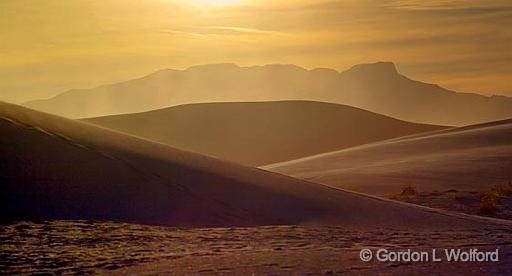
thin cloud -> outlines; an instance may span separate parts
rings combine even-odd
[[[281,32],[265,30],[256,29],[252,28],[239,27],[225,26],[206,26],[200,28],[207,30],[220,31],[220,33],[236,33],[255,34],[282,34]]]
[[[387,6],[399,9],[408,10],[444,10],[483,11],[495,11],[511,9],[512,8],[512,4],[509,2],[501,0],[493,1],[484,1],[480,0],[470,1],[450,0],[432,1],[404,0],[396,0],[390,2]]]
[[[188,36],[203,37],[207,35],[205,34],[193,32],[182,31],[178,30],[177,30],[168,29],[160,31],[163,33],[175,35],[186,35]]]
[[[233,35],[246,34],[263,35],[268,34],[279,35],[284,34],[276,31],[262,30],[258,29],[241,27],[223,26],[204,26],[202,27],[189,28],[189,30],[167,29],[160,31],[163,33],[175,35],[181,35],[199,37],[203,37],[221,35]]]

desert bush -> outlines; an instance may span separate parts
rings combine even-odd
[[[495,195],[500,197],[504,197],[509,195],[511,191],[509,190],[511,189],[504,185],[496,185],[492,188],[491,192],[495,193]]]
[[[417,190],[413,187],[411,187],[413,186],[409,184],[405,186],[404,186],[402,190],[400,195],[403,196],[414,196],[418,195],[418,194]]]
[[[486,214],[490,214],[494,213],[499,210],[498,209],[498,201],[497,196],[495,192],[487,192],[481,197],[479,205],[479,209],[481,213]]]

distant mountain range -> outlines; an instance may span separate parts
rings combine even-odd
[[[72,118],[82,118],[147,111],[176,105],[207,102],[295,100],[311,100],[345,104],[408,121],[433,124],[458,126],[498,120],[512,117],[512,98],[501,96],[493,96],[489,97],[477,94],[454,92],[435,85],[412,80],[398,73],[394,64],[390,62],[356,65],[344,72],[321,68],[309,70],[293,65],[273,65],[242,67],[232,64],[219,64],[195,66],[184,70],[161,70],[141,78],[91,89],[81,89],[68,91],[50,99],[32,101],[25,104],[29,107]]]
[[[257,166],[289,160],[363,144],[411,134],[436,130],[444,128],[440,126],[410,123],[345,105],[307,101],[275,101],[277,102],[211,103],[182,105],[148,112],[131,114],[109,116],[90,119],[85,121],[140,137],[167,144],[174,147],[252,166]]]

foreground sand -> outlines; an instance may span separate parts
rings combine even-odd
[[[55,221],[38,223],[22,222],[0,227],[0,274],[44,272],[49,273],[110,273],[124,275],[132,273],[152,275],[156,273],[164,273],[176,275],[215,274],[258,275],[295,274],[337,274],[341,273],[368,274],[395,274],[399,273],[416,274],[434,273],[451,274],[506,274],[512,272],[512,233],[509,228],[488,228],[477,231],[409,231],[401,229],[379,228],[362,231],[347,230],[343,227],[307,227],[291,226],[186,229],[116,223],[81,221]],[[363,248],[377,249],[381,247],[388,249],[408,249],[425,250],[451,248],[477,248],[481,250],[500,250],[500,261],[496,263],[430,263],[381,263],[374,261],[366,263],[359,260],[359,251]]]

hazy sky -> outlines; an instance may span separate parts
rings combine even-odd
[[[52,95],[73,88],[86,88],[142,76],[163,68],[185,68],[196,64],[232,62],[242,65],[252,65],[274,63],[293,63],[307,68],[326,67],[344,70],[354,64],[384,60],[396,62],[400,71],[410,77],[460,91],[512,95],[512,1],[476,0],[472,1],[376,0],[348,0],[344,1],[300,0],[280,1],[268,0],[74,0],[0,0],[0,98],[18,102]]]

